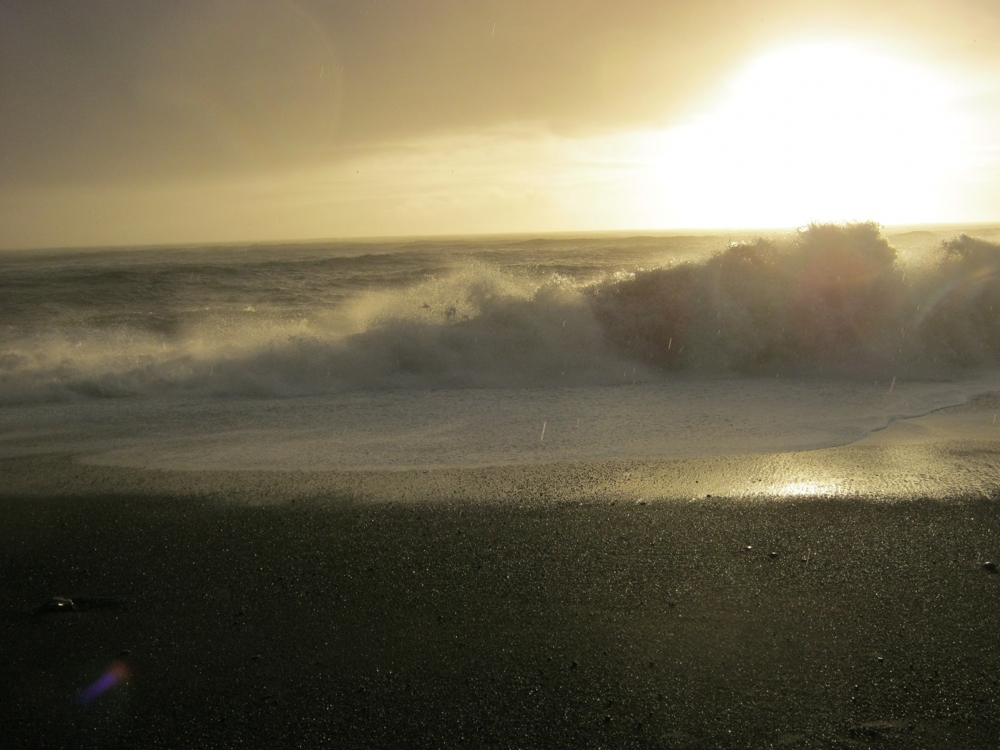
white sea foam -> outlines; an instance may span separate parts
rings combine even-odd
[[[507,266],[470,253],[431,253],[418,263],[411,254],[319,258],[294,255],[257,262],[195,260],[122,267],[121,261],[65,264],[33,279],[36,286],[8,282],[7,325],[0,335],[0,403],[23,403],[126,396],[296,396],[366,390],[478,387],[580,386],[655,381],[672,372],[859,377],[866,380],[894,377],[952,377],[968,369],[1000,364],[1000,245],[960,236],[917,261],[903,262],[873,224],[811,227],[791,236],[736,243],[699,261],[671,262],[649,250],[651,268],[614,266],[614,246],[577,254],[573,264],[557,250],[546,253],[535,248]]]
[[[1000,377],[983,375],[958,382],[911,381],[873,382],[732,377],[718,378],[676,378],[668,382],[613,386],[355,392],[288,399],[124,399],[9,406],[0,411],[0,456],[61,452],[84,454],[89,462],[168,469],[307,469],[431,467],[622,459],[665,459],[812,449],[854,442],[896,420],[963,403],[973,395],[1000,389]]]

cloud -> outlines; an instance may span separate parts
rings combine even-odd
[[[570,138],[668,124],[687,113],[702,91],[716,87],[738,61],[781,39],[816,29],[887,35],[928,53],[983,57],[996,64],[986,40],[1000,30],[995,6],[976,0],[952,3],[906,0],[891,5],[827,0],[712,0],[672,3],[648,0],[620,3],[514,0],[329,3],[316,0],[179,0],[169,3],[126,3],[98,0],[82,4],[11,0],[0,5],[0,140],[0,180],[5,184],[56,184],[169,180],[185,176],[214,177],[285,168],[334,158],[360,145],[495,128],[528,121]]]

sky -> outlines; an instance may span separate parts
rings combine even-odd
[[[6,0],[0,6],[0,248],[244,242],[350,237],[796,226],[811,221],[873,220],[886,224],[1000,222],[1000,14],[997,0],[616,0],[211,0],[141,3],[130,0]]]

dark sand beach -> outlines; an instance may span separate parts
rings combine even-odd
[[[999,443],[981,435],[959,440],[945,428],[986,422],[996,404],[984,398],[973,405],[897,425],[858,444],[823,451],[687,461],[360,473],[158,472],[93,465],[71,457],[41,456],[4,460],[0,545],[0,731],[5,747],[700,747],[995,747],[999,736],[1000,577],[983,565],[1000,558]],[[117,683],[85,705],[81,692],[111,668]],[[72,597],[76,612],[38,611],[52,596]]]

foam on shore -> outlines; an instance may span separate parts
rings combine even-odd
[[[856,442],[896,421],[963,404],[975,396],[1000,389],[996,375],[986,374],[959,381],[877,381],[756,378],[674,378],[667,382],[583,388],[481,389],[338,394],[294,399],[113,399],[72,404],[7,406],[0,413],[0,457],[71,452],[89,463],[128,467],[173,470],[272,471],[395,470],[610,461],[656,461],[814,450]]]
[[[559,502],[642,503],[730,498],[768,501],[819,498],[851,498],[879,501],[994,498],[1000,485],[1000,463],[994,459],[1000,447],[999,397],[986,395],[964,405],[912,419],[894,421],[880,431],[856,443],[819,450],[647,460],[610,460],[385,470],[189,470],[114,465],[94,462],[94,457],[38,453],[0,459],[1,495],[9,497],[86,497],[105,496],[208,499],[236,505],[263,505],[301,501],[382,503],[405,502],[446,502],[513,505]]]

